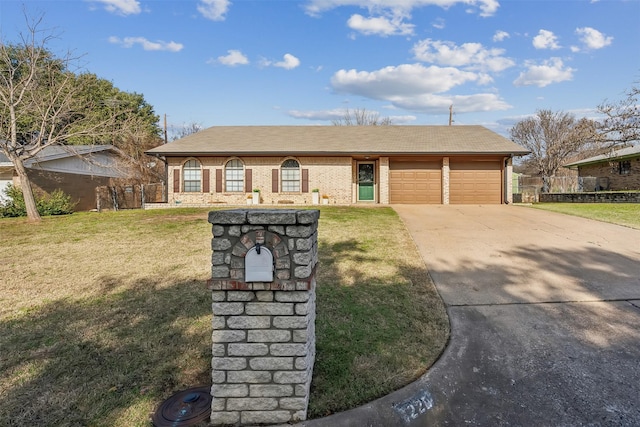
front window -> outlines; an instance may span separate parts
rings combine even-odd
[[[300,167],[299,162],[293,159],[290,159],[283,162],[281,169],[281,180],[282,192],[300,192]]]
[[[227,162],[225,169],[225,192],[242,192],[244,188],[244,173],[243,164],[239,159],[235,159]]]
[[[629,161],[623,161],[619,162],[619,174],[623,175],[627,175],[631,173],[631,162]]]
[[[183,166],[183,192],[201,192],[201,167],[200,163],[196,160],[188,160]]]

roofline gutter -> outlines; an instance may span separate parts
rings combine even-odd
[[[615,157],[599,159],[599,160],[584,162],[577,162],[573,163],[563,166],[563,167],[571,169],[577,168],[581,166],[585,166],[614,161],[614,162],[619,161],[627,160],[631,160],[635,158],[640,158],[640,153],[631,154]]]
[[[239,152],[235,151],[233,152],[155,152],[144,152],[147,154],[155,157],[180,156],[206,156],[210,157],[217,156],[253,156],[257,157],[276,156],[309,156],[313,157],[330,156],[353,156],[366,155],[370,156],[374,155],[385,156],[432,156],[437,155],[446,156],[469,155],[494,155],[509,156],[513,157],[518,156],[524,156],[531,152],[506,152],[502,151],[492,152],[478,152],[474,151],[456,152],[445,151],[441,152],[375,152],[370,151],[348,152],[319,152],[315,151],[311,152],[262,152],[258,153],[252,152]]]

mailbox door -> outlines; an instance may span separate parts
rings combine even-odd
[[[245,257],[245,282],[273,282],[273,275],[274,267],[273,256],[270,250],[264,247],[260,247],[260,254],[254,246],[247,253]]]

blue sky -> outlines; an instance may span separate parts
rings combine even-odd
[[[328,125],[348,109],[363,109],[391,117],[395,124],[447,124],[450,104],[454,112],[454,124],[481,124],[505,135],[514,123],[539,109],[573,112],[577,116],[595,117],[595,107],[606,99],[616,101],[640,78],[640,0],[535,0],[239,0],[157,1],[131,0],[20,1],[2,0],[0,7],[0,31],[5,42],[15,41],[19,31],[26,29],[23,8],[30,17],[44,15],[44,27],[55,28],[59,36],[49,47],[60,55],[69,49],[81,55],[86,70],[110,81],[121,90],[141,93],[160,116],[166,115],[170,127],[196,122],[205,127],[220,125]]]

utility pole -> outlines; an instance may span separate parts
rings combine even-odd
[[[449,126],[452,126],[453,120],[453,104],[451,104],[449,108]]]
[[[166,144],[168,143],[167,130],[167,116],[165,112],[164,117],[164,143]]]

